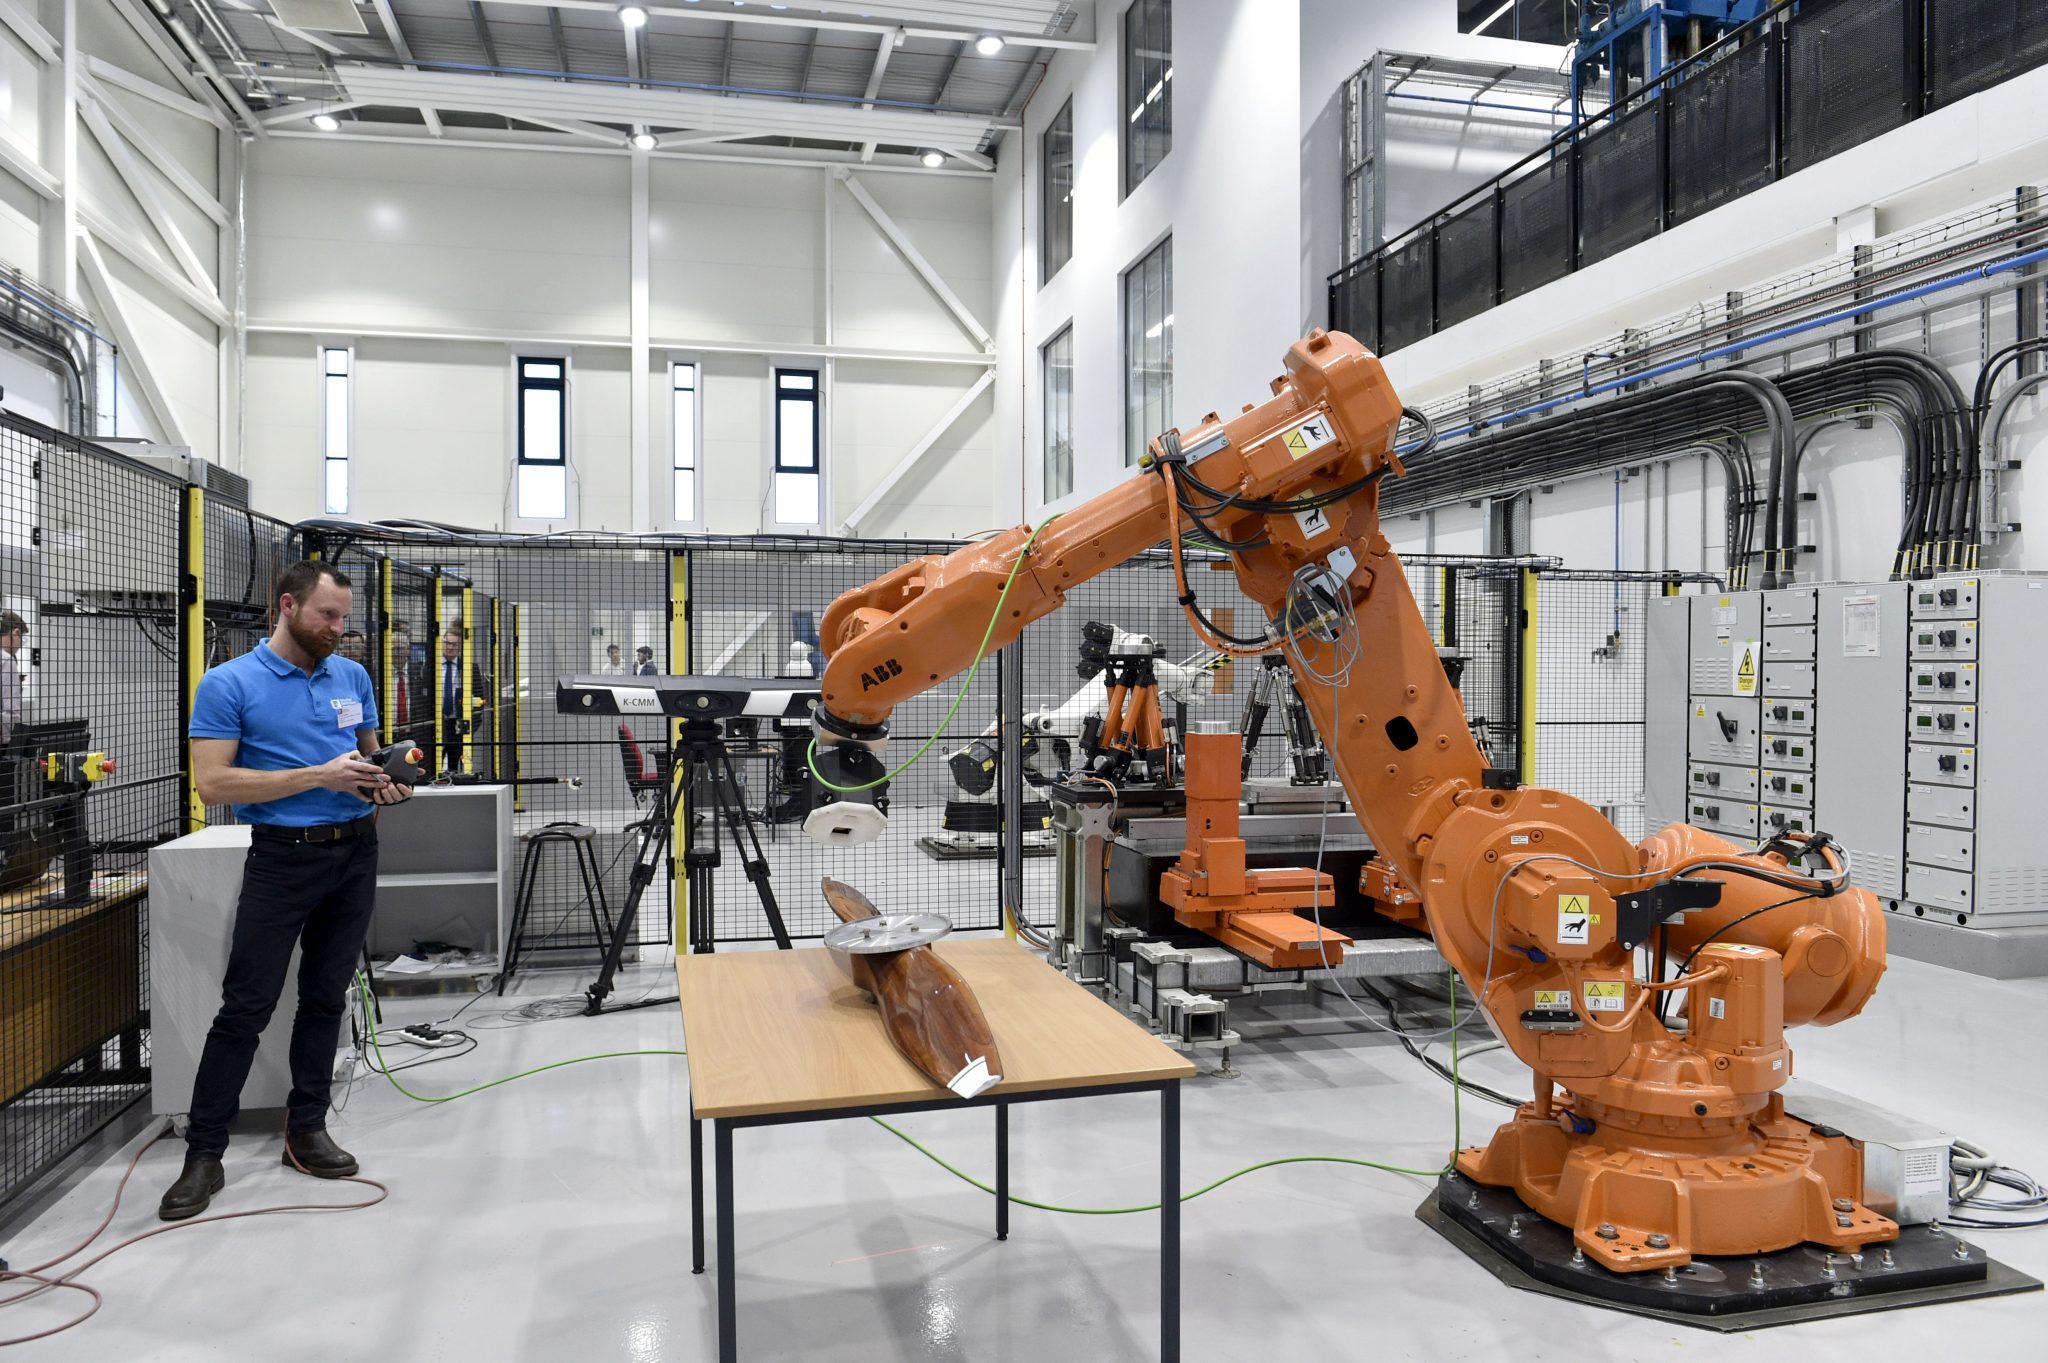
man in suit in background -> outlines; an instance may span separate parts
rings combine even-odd
[[[642,645],[636,649],[636,665],[634,670],[636,675],[650,676],[659,675],[659,671],[653,661],[653,651],[650,646]]]

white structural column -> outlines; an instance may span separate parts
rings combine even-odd
[[[63,0],[59,63],[45,71],[40,119],[43,131],[45,167],[53,171],[56,194],[45,201],[40,216],[40,271],[43,283],[59,295],[74,301],[79,299],[77,229],[78,130],[76,112],[79,70],[76,0]]]
[[[994,341],[992,336],[856,177],[842,170],[843,183],[894,248],[975,341],[986,351],[994,351]]]
[[[653,530],[650,454],[650,415],[651,393],[649,201],[650,162],[647,153],[635,149],[630,159],[629,430],[631,489],[629,504],[634,531],[645,533]]]
[[[918,464],[944,434],[994,382],[993,368],[983,372],[911,449],[869,493],[838,527],[837,533],[844,535],[856,534],[860,524],[887,496],[900,483],[911,474]]]

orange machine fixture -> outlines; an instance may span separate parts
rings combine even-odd
[[[1082,582],[1163,541],[1178,545],[1183,517],[1200,515],[1208,537],[1242,544],[1230,557],[1240,588],[1277,624],[1266,640],[1219,639],[1196,615],[1184,572],[1175,581],[1198,633],[1214,648],[1241,655],[1284,645],[1299,675],[1337,679],[1300,688],[1358,820],[1399,882],[1418,892],[1428,931],[1536,1078],[1535,1095],[1484,1147],[1459,1152],[1458,1169],[1483,1184],[1513,1187],[1529,1206],[1570,1227],[1586,1255],[1616,1272],[1658,1269],[1707,1255],[1767,1252],[1807,1241],[1844,1251],[1897,1237],[1897,1225],[1860,1203],[1860,1155],[1846,1140],[1785,1116],[1777,1091],[1792,1073],[1785,1024],[1838,1022],[1863,1008],[1884,969],[1884,926],[1875,898],[1841,880],[1841,865],[1817,845],[1752,853],[1682,824],[1633,846],[1593,808],[1556,790],[1486,788],[1483,760],[1378,519],[1378,478],[1402,471],[1392,444],[1403,410],[1377,359],[1349,336],[1316,332],[1291,347],[1268,401],[1153,442],[1146,472],[1075,508],[1032,535],[1022,526],[944,556],[922,557],[837,600],[825,614],[820,745],[877,745],[894,706],[967,667],[1013,573],[988,645],[1000,648]],[[1184,916],[1229,898],[1243,867],[1218,836],[1166,882]],[[1637,979],[1622,921],[1715,897],[1671,922],[1665,947],[1683,971],[1672,981]],[[1318,573],[1341,594],[1346,634],[1295,628],[1287,611],[1303,573]],[[1687,989],[1685,1034],[1676,1034],[1651,1004],[1677,987]],[[1232,818],[1205,807],[1206,778],[1190,770],[1191,813],[1227,831]],[[1217,913],[1218,927],[1254,957],[1274,943]],[[1369,663],[1342,667],[1347,635]]]

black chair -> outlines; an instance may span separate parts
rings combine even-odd
[[[559,820],[519,836],[526,845],[517,891],[515,912],[496,991],[502,996],[517,967],[538,873],[548,848],[569,845],[584,886],[583,902],[589,913],[592,930],[600,947],[611,940],[612,920],[593,846],[594,828],[580,823]]]

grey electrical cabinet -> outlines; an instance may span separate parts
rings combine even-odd
[[[1645,788],[1645,829],[1652,833],[1686,818],[1687,733],[1690,608],[1693,596],[1652,597],[1646,619],[1644,772]]]
[[[1820,762],[1815,769],[1814,821],[1848,853],[1855,882],[1888,902],[1904,896],[1907,737],[1906,650],[1908,583],[1875,583],[1818,588],[1816,644],[1817,703],[1814,708],[1814,730]]]
[[[1987,574],[1910,583],[1908,649],[1907,772],[1904,897],[1913,916],[1981,930],[2048,926],[2048,841],[2040,825],[2034,785],[2048,757],[2048,715],[2040,704],[2041,677],[2048,671],[2048,576]]]

